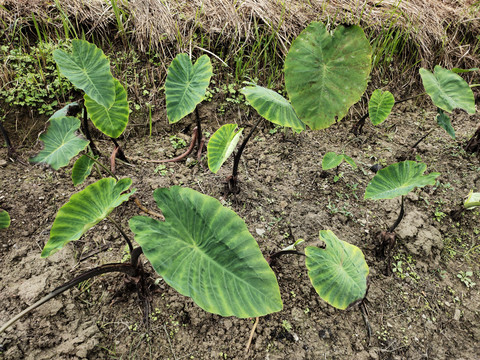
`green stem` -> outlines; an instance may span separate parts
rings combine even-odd
[[[96,159],[88,154],[87,152],[85,155],[86,156],[92,160],[97,164],[103,168],[109,175],[113,177],[118,181],[119,179],[116,175],[111,172],[108,168]]]

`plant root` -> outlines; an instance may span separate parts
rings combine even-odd
[[[245,353],[248,353],[253,337],[259,321],[259,317],[256,317],[255,323],[254,324],[250,333],[249,339],[246,346]]]
[[[240,188],[238,185],[238,177],[231,175],[226,178],[226,179],[224,183],[224,189],[223,193],[226,197],[227,196],[231,194],[236,195],[240,193]]]
[[[136,205],[144,212],[150,215],[157,217],[161,220],[164,221],[165,219],[163,215],[151,210],[150,210],[141,204],[140,200],[134,194],[132,197]]]

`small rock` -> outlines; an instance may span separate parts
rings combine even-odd
[[[265,229],[258,228],[254,229],[256,230],[256,232],[259,236],[263,236],[264,235],[266,231]]]
[[[461,312],[460,309],[456,308],[455,313],[453,319],[457,321],[459,321],[461,316]]]
[[[3,159],[0,159],[0,167],[5,167],[7,165],[7,161]]]

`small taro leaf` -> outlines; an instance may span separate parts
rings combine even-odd
[[[478,68],[464,69],[456,68],[452,68],[451,71],[455,73],[465,73],[477,71],[480,69]]]
[[[74,102],[64,106],[63,108],[55,112],[49,119],[50,120],[56,118],[58,118],[68,116],[69,111],[70,107],[74,107],[79,106],[78,102]]]
[[[108,136],[116,138],[122,134],[126,127],[128,122],[129,110],[127,99],[127,93],[121,82],[114,78],[115,90],[115,99],[113,104],[108,108],[103,106],[96,102],[85,93],[85,106],[92,122],[98,129]]]
[[[92,168],[95,162],[89,157],[83,154],[75,163],[72,170],[72,179],[74,186],[82,184],[86,178],[90,175]]]
[[[324,156],[322,160],[322,169],[324,170],[328,170],[336,167],[340,165],[344,158],[345,157],[341,154],[337,155],[337,154],[333,152],[329,152],[324,155]]]
[[[314,130],[326,128],[343,118],[351,106],[359,100],[366,89],[371,67],[371,47],[362,29],[358,26],[353,25],[348,27],[340,26],[331,34],[321,22],[312,22],[293,42],[285,61],[285,84],[292,105],[301,121]]]
[[[449,112],[457,108],[465,110],[469,114],[475,114],[475,105],[474,96],[472,91],[468,84],[463,78],[449,70],[443,68],[437,65],[434,69],[434,74],[423,68],[419,70],[425,90],[437,107]]]
[[[73,117],[63,117],[51,119],[47,132],[40,135],[39,139],[44,142],[44,148],[37,156],[30,158],[30,162],[44,162],[49,164],[53,169],[57,170],[61,167],[68,165],[69,161],[87,146],[89,142],[78,136],[76,133],[80,126],[80,120]]]
[[[378,171],[376,174],[367,186],[365,194],[365,199],[371,199],[375,200],[382,199],[392,199],[398,196],[405,195],[407,194],[416,187],[423,187],[427,185],[434,185],[437,177],[441,174],[437,173],[431,173],[427,175],[423,175],[426,169],[426,164],[413,161],[404,161],[402,162],[394,163]]]
[[[372,94],[368,106],[369,112],[369,116],[371,120],[373,125],[378,125],[385,121],[390,114],[393,107],[395,103],[394,97],[391,92],[387,91],[383,91],[380,89],[376,89]]]
[[[68,78],[73,85],[82,90],[92,99],[108,109],[115,102],[115,96],[114,79],[111,73],[109,61],[102,51],[96,46],[84,40],[72,40],[72,53],[70,54],[58,49],[53,52],[53,57],[59,68],[61,73]]]
[[[226,124],[221,127],[213,134],[208,143],[207,149],[208,159],[208,163],[209,169],[216,174],[222,165],[234,150],[241,136],[243,129],[236,132],[237,126],[236,124]]]
[[[359,248],[337,238],[333,232],[329,230],[322,230],[319,235],[320,239],[324,241],[326,245],[325,249],[309,246],[305,248],[306,260],[306,266],[308,270],[308,275],[314,288],[321,298],[331,305],[339,309],[345,309],[352,304],[357,301],[364,298],[367,290],[367,278],[369,269],[362,252]]]
[[[218,200],[190,189],[174,186],[170,188],[157,189],[154,193],[154,197],[165,217],[165,222],[142,216],[133,217],[129,223],[137,241],[142,248],[145,255],[159,275],[171,286],[183,295],[191,297],[203,310],[223,316],[235,316],[241,318],[257,317],[281,310],[283,306],[277,281],[275,275],[264,258],[257,243],[250,233],[244,221],[233,211],[222,206]]]
[[[291,104],[284,97],[272,90],[256,85],[254,86],[248,86],[243,88],[240,92],[245,95],[247,101],[261,116],[273,123],[286,127],[291,127],[294,131],[298,133],[305,130],[305,125],[297,116]]]
[[[210,59],[207,55],[202,55],[193,66],[188,55],[183,53],[177,55],[169,67],[165,84],[167,115],[170,123],[174,123],[180,120],[187,115],[194,111],[196,106],[203,100],[212,75],[212,67]]]
[[[474,193],[473,190],[471,190],[465,202],[464,203],[464,207],[467,209],[471,209],[475,207],[480,206],[480,193]]]
[[[3,210],[0,210],[0,229],[4,229],[9,227],[10,225],[10,217],[7,211]]]
[[[59,250],[70,241],[78,240],[85,232],[109,215],[113,209],[129,199],[129,197],[135,192],[134,188],[130,193],[121,194],[130,188],[132,181],[130,178],[125,178],[118,181],[112,178],[104,178],[88,186],[83,190],[71,196],[70,200],[66,204],[61,207],[56,216],[50,232],[50,237],[43,249],[41,257],[45,258]]]
[[[346,155],[343,155],[344,160],[353,168],[356,169],[357,167],[357,166],[354,160],[350,157]]]
[[[438,113],[436,117],[437,123],[440,127],[441,127],[454,139],[456,138],[455,131],[452,125],[451,126],[451,121],[449,117],[440,109],[438,109]]]

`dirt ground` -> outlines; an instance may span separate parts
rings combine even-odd
[[[227,197],[222,194],[224,180],[231,172],[231,159],[215,174],[189,160],[163,166],[138,159],[163,159],[183,152],[172,147],[169,136],[174,135],[189,140],[194,120],[189,118],[168,126],[163,110],[153,114],[153,135],[148,137],[148,116],[136,113],[121,143],[134,166],[117,164],[117,176],[132,178],[138,197],[149,208],[156,208],[152,193],[155,188],[177,185],[189,187],[218,199],[244,219],[265,256],[302,238],[308,246],[318,244],[318,230],[330,229],[340,238],[361,248],[370,267],[369,288],[366,304],[371,337],[358,306],[346,311],[336,310],[321,300],[309,282],[303,258],[291,255],[280,258],[273,267],[279,281],[284,307],[283,311],[260,318],[249,352],[244,351],[255,319],[223,318],[206,312],[165,284],[142,256],[150,278],[153,301],[148,326],[143,317],[143,304],[125,275],[111,274],[96,278],[56,298],[22,319],[0,336],[0,359],[401,359],[478,359],[480,352],[480,268],[480,214],[478,210],[465,211],[455,220],[450,215],[461,203],[470,190],[480,191],[480,163],[478,157],[464,152],[462,147],[479,125],[479,117],[456,112],[452,116],[458,139],[453,140],[434,122],[434,108],[410,101],[396,106],[388,120],[377,128],[367,123],[362,134],[356,137],[349,131],[356,120],[348,118],[324,131],[308,131],[295,135],[264,121],[247,146],[240,167],[241,193]],[[8,211],[12,219],[11,228],[0,231],[0,324],[64,282],[85,270],[104,263],[121,261],[124,254],[123,238],[106,222],[100,223],[83,237],[47,259],[39,257],[58,209],[76,192],[99,178],[97,173],[76,189],[70,179],[71,165],[56,172],[43,166],[8,162],[6,148],[0,148],[0,207]],[[414,190],[406,198],[406,215],[397,232],[398,240],[393,252],[393,275],[385,276],[386,262],[376,255],[377,233],[391,225],[399,212],[399,200],[368,201],[363,199],[365,188],[374,174],[369,168],[375,164],[388,165],[407,155],[410,147],[431,129],[435,129],[419,146],[412,158],[427,163],[427,172],[441,172],[437,185]],[[256,114],[247,120],[244,104],[224,105],[214,99],[199,106],[205,132],[213,133],[221,124],[236,122],[248,131],[257,119]],[[20,114],[5,121],[21,158],[25,160],[41,149],[36,140],[45,123]],[[343,151],[357,162],[358,170],[342,163],[339,170],[342,175],[335,183],[335,170],[321,171],[321,160],[326,151]],[[112,213],[132,238],[127,220],[141,211],[131,200]],[[112,150],[111,143],[99,138],[98,145],[106,153]]]

